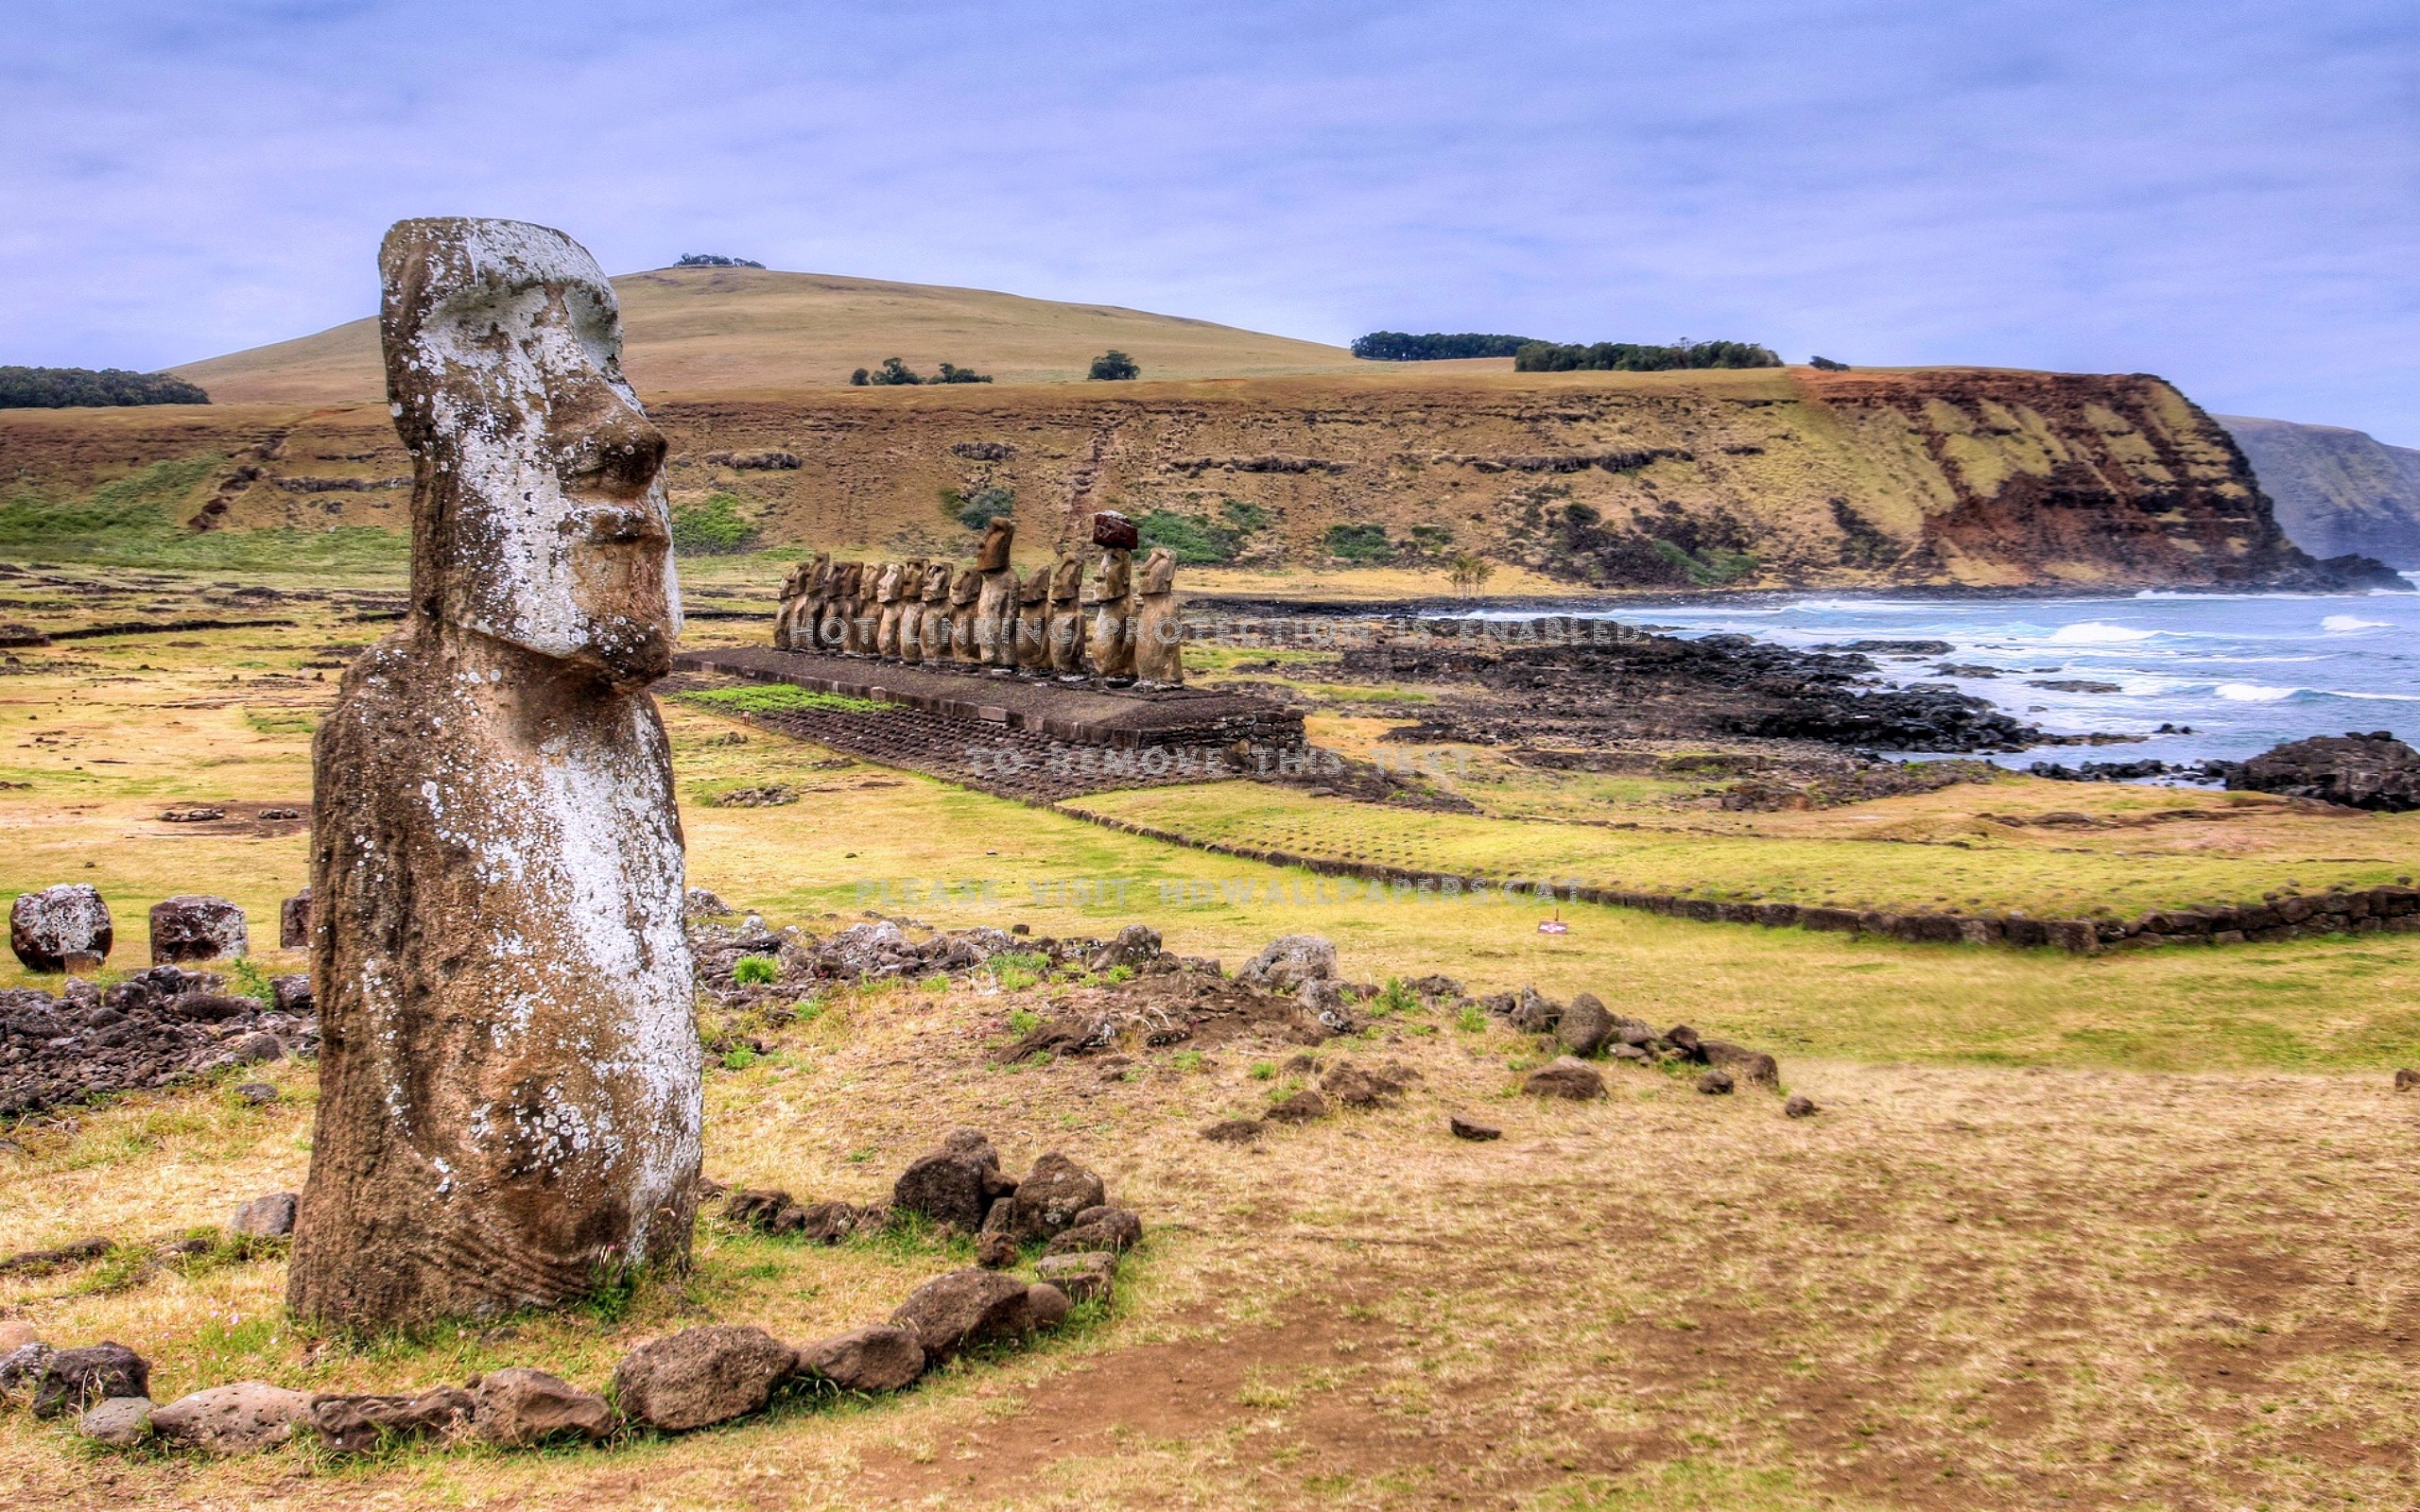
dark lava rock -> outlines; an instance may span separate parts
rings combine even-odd
[[[1468,1141],[1482,1142],[1497,1140],[1502,1137],[1502,1129],[1498,1126],[1479,1122],[1461,1115],[1454,1115],[1449,1118],[1449,1129],[1455,1137]]]
[[[1001,1174],[996,1154],[980,1132],[960,1128],[946,1138],[942,1148],[914,1160],[895,1182],[891,1207],[898,1211],[920,1213],[933,1222],[971,1235],[980,1229],[994,1199],[1015,1193],[1018,1183]]]
[[[1573,1056],[1584,1058],[1597,1055],[1614,1034],[1616,1022],[1595,995],[1584,992],[1577,995],[1561,1016],[1556,1026],[1557,1040],[1564,1049]]]
[[[870,1393],[900,1390],[913,1383],[924,1371],[927,1358],[915,1334],[903,1328],[876,1324],[806,1345],[798,1351],[800,1373],[821,1378],[844,1390]]]
[[[1784,1106],[1785,1115],[1794,1119],[1812,1117],[1821,1110],[1811,1098],[1802,1093],[1789,1095]]]
[[[2420,753],[2387,731],[2315,737],[2285,744],[2228,769],[2224,783],[2229,789],[2259,791],[2383,812],[2403,812],[2420,808]]]
[[[977,1263],[986,1270],[1005,1270],[1012,1268],[1019,1261],[1021,1252],[1015,1241],[1004,1229],[985,1232],[978,1236],[976,1254]]]
[[[1708,1070],[1700,1076],[1696,1084],[1697,1090],[1702,1093],[1712,1095],[1730,1094],[1735,1089],[1734,1077],[1729,1073],[1719,1070]]]
[[[1038,1157],[1029,1174],[1016,1186],[1007,1222],[1011,1239],[1019,1246],[1045,1241],[1074,1225],[1078,1213],[1102,1206],[1106,1191],[1099,1177],[1058,1152],[1049,1152]]]
[[[1260,1139],[1266,1127],[1259,1120],[1236,1118],[1219,1121],[1201,1129],[1201,1136],[1204,1139],[1216,1143],[1234,1144],[1250,1144]]]
[[[110,953],[113,942],[113,920],[97,889],[85,884],[64,884],[18,896],[9,912],[11,949],[27,971],[45,973],[66,971],[72,958],[82,968],[97,968]]]
[[[1120,967],[1137,971],[1156,960],[1162,949],[1161,937],[1158,932],[1141,924],[1132,924],[1123,927],[1115,939],[1091,957],[1086,969],[1095,971],[1105,971]]]
[[[277,1193],[257,1197],[242,1205],[229,1222],[230,1232],[253,1237],[281,1237],[292,1234],[298,1209],[298,1196],[290,1193]]]
[[[1280,937],[1270,944],[1238,971],[1237,980],[1273,991],[1292,992],[1309,980],[1334,980],[1336,976],[1336,950],[1333,943],[1319,936],[1299,935]]]
[[[1532,1095],[1557,1097],[1574,1100],[1587,1100],[1605,1096],[1603,1079],[1596,1070],[1577,1058],[1566,1057],[1558,1058],[1530,1074],[1524,1084],[1524,1091]]]
[[[970,1267],[948,1273],[915,1290],[891,1316],[892,1324],[909,1332],[923,1349],[928,1363],[942,1363],[963,1349],[991,1341],[1014,1338],[1031,1331],[1027,1284],[1004,1274]]]
[[[1098,1298],[1106,1301],[1113,1297],[1118,1257],[1114,1253],[1103,1251],[1084,1251],[1045,1257],[1036,1263],[1037,1277],[1058,1288],[1074,1303]]]
[[[1326,1097],[1344,1107],[1366,1109],[1384,1106],[1400,1099],[1405,1085],[1383,1072],[1340,1062],[1329,1069],[1320,1084]]]
[[[204,895],[178,895],[155,904],[149,914],[152,965],[243,956],[249,949],[244,910],[227,899]]]
[[[1533,987],[1524,986],[1510,1016],[1513,1027],[1524,1032],[1544,1034],[1554,1031],[1564,1010],[1562,1005],[1537,992]]]
[[[1720,1040],[1703,1040],[1700,1046],[1702,1057],[1707,1064],[1741,1079],[1771,1089],[1776,1089],[1780,1083],[1776,1059],[1769,1054]]]
[[[743,1325],[711,1325],[685,1330],[643,1345],[623,1357],[614,1372],[614,1397],[626,1418],[659,1429],[679,1432],[711,1425],[762,1410],[774,1387],[789,1378],[797,1366],[796,1351],[757,1328]]]
[[[390,1445],[425,1438],[449,1436],[467,1427],[475,1415],[476,1400],[470,1391],[448,1385],[411,1395],[320,1396],[313,1403],[308,1422],[324,1447],[339,1454],[370,1454]]]
[[[614,1426],[614,1411],[601,1397],[581,1391],[546,1372],[526,1367],[510,1367],[485,1372],[470,1383],[475,1399],[475,1422],[479,1437],[502,1447],[526,1447],[566,1435],[599,1441],[611,1435]]]
[[[2403,1067],[2394,1073],[2394,1090],[2399,1092],[2408,1091],[2420,1086],[2420,1071]]]
[[[271,1084],[261,1082],[251,1082],[240,1085],[234,1089],[234,1095],[247,1104],[257,1107],[275,1103],[281,1095],[278,1088]]]
[[[1075,1225],[1052,1239],[1043,1251],[1046,1256],[1098,1251],[1121,1253],[1141,1242],[1143,1228],[1138,1216],[1127,1209],[1104,1206],[1079,1214]]]
[[[1692,1027],[1685,1024],[1676,1024],[1666,1031],[1662,1037],[1665,1043],[1687,1059],[1704,1060],[1701,1037]]]
[[[32,1387],[31,1411],[36,1418],[48,1418],[81,1411],[110,1398],[148,1397],[148,1363],[131,1350],[112,1341],[83,1348],[57,1350],[46,1357]]]
[[[1072,1309],[1072,1299],[1062,1288],[1048,1280],[1044,1280],[1028,1287],[1027,1299],[1031,1327],[1038,1331],[1055,1330],[1064,1322]]]

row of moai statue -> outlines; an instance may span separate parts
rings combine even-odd
[[[1021,578],[1011,564],[1014,525],[1005,519],[991,522],[972,569],[923,558],[880,563],[835,562],[824,553],[798,565],[785,582],[773,642],[779,648],[987,670],[992,674],[1153,687],[1181,686],[1183,627],[1174,593],[1174,558],[1165,549],[1153,549],[1137,569],[1132,558],[1139,537],[1132,521],[1112,510],[1094,516],[1097,570],[1088,581],[1082,556],[1067,551]]]

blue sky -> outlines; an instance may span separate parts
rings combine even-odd
[[[2355,426],[2420,446],[2420,10],[2401,3],[1160,3],[527,4],[10,0],[0,57],[0,361],[150,368],[307,333],[374,309],[373,247],[387,223],[409,214],[498,214],[562,226],[620,272],[710,249],[805,268],[1117,303],[1337,342],[1372,328],[1493,330],[1570,340],[1728,336],[1867,364],[1950,362],[2167,374],[2209,408]]]

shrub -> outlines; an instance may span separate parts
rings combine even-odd
[[[994,381],[992,376],[959,368],[945,361],[939,365],[939,376],[932,381],[942,384],[987,384]]]
[[[1810,357],[1810,366],[1820,370],[1830,371],[1850,371],[1850,365],[1819,355]]]
[[[1114,349],[1092,360],[1087,376],[1089,380],[1116,381],[1132,380],[1140,377],[1140,367],[1123,352]]]
[[[1526,345],[1534,344],[1534,338],[1514,335],[1468,333],[1414,335],[1382,330],[1356,339],[1350,347],[1354,356],[1367,360],[1392,361],[1416,361],[1514,356]]]
[[[0,408],[208,404],[211,401],[205,390],[191,383],[164,373],[144,373],[124,369],[0,366]]]
[[[770,985],[778,980],[779,972],[778,963],[774,957],[760,954],[740,957],[734,965],[733,973],[735,983],[740,986],[758,986]]]
[[[1143,548],[1167,548],[1178,563],[1185,565],[1215,565],[1233,561],[1241,544],[1237,533],[1203,517],[1157,508],[1135,521]]]
[[[670,530],[675,552],[691,556],[728,555],[744,551],[757,539],[758,527],[739,512],[739,500],[734,495],[717,492],[700,502],[674,507]]]
[[[1523,345],[1514,355],[1516,371],[1616,370],[1651,371],[1691,369],[1735,369],[1782,366],[1779,357],[1769,349],[1755,344],[1719,340],[1694,343],[1685,340],[1664,345],[1601,342],[1588,345],[1534,342]]]
[[[1340,524],[1329,527],[1323,538],[1323,545],[1330,555],[1352,561],[1367,562],[1390,558],[1395,554],[1395,548],[1387,537],[1384,527],[1376,524]]]
[[[853,371],[850,380],[851,386],[864,387],[870,384],[870,370],[861,367]]]
[[[1011,488],[995,485],[978,490],[970,496],[955,489],[942,489],[940,495],[942,511],[959,524],[970,530],[982,530],[995,518],[1011,514],[1014,503],[1014,491]]]
[[[924,384],[926,380],[908,368],[898,356],[885,358],[880,368],[870,375],[869,384],[875,386],[915,386]]]

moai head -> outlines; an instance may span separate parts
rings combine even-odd
[[[1172,592],[1175,561],[1171,553],[1166,548],[1154,548],[1148,556],[1138,574],[1137,593],[1146,595],[1162,595]]]
[[[904,602],[921,598],[925,579],[926,560],[921,558],[908,559],[903,565],[900,596]]]
[[[953,606],[961,607],[976,603],[982,588],[982,578],[978,570],[969,569],[958,573],[950,591],[949,601]]]
[[[953,573],[952,565],[944,560],[927,563],[923,583],[923,600],[928,604],[944,604],[950,599]]]
[[[1053,567],[1047,563],[1037,566],[1020,584],[1018,599],[1021,606],[1038,606],[1046,602],[1053,576]]]
[[[832,570],[829,553],[818,553],[808,565],[804,581],[804,591],[810,594],[828,591]]]
[[[854,599],[860,596],[864,573],[863,563],[847,562],[835,569],[838,583],[838,596],[844,599]]]
[[[1055,604],[1071,604],[1078,601],[1083,579],[1083,562],[1081,557],[1073,553],[1061,553],[1051,573],[1050,600]]]
[[[977,568],[978,572],[987,573],[1007,569],[1010,565],[1014,530],[1013,521],[1003,518],[994,518],[989,522],[978,551]]]
[[[878,565],[874,575],[874,587],[873,595],[878,601],[886,603],[894,602],[898,599],[905,577],[902,564],[895,562],[886,562]]]
[[[412,594],[419,612],[545,657],[587,667],[617,684],[645,684],[667,672],[680,620],[667,508],[659,475],[667,446],[622,373],[615,294],[590,254],[562,232],[516,221],[437,217],[397,222],[381,245],[381,326],[391,415],[414,462]]]

